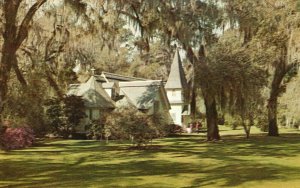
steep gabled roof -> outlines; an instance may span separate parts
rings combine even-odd
[[[103,108],[113,108],[115,107],[115,103],[109,96],[102,87],[100,83],[98,83],[96,77],[92,76],[91,77],[86,83],[84,83],[76,86],[76,85],[71,86],[70,91],[69,89],[68,95],[73,95],[80,96],[84,99],[86,107]]]
[[[138,108],[134,103],[134,102],[130,100],[130,99],[126,94],[124,91],[122,97],[120,100],[116,101],[116,106],[119,107],[134,107]]]
[[[67,95],[77,95],[78,89],[79,88],[81,84],[70,84],[68,90]]]
[[[167,82],[165,86],[166,89],[180,89],[185,88],[187,87],[187,83],[184,71],[180,57],[178,49],[177,49],[174,57],[169,76]]]

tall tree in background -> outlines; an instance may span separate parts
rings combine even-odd
[[[263,91],[267,85],[267,74],[264,67],[264,63],[265,58],[259,57],[256,53],[256,46],[252,45],[246,46],[243,45],[244,41],[238,30],[228,30],[219,38],[218,42],[208,49],[207,61],[209,62],[209,68],[214,73],[210,75],[211,84],[217,94],[217,98],[218,106],[221,112],[229,114],[237,120],[238,118],[245,131],[247,139],[250,135],[251,126],[254,125],[254,120],[258,115],[262,108],[266,98],[263,95]]]
[[[10,79],[11,70],[14,70],[18,80],[24,88],[27,86],[26,80],[19,67],[19,64],[17,58],[17,52],[28,37],[33,21],[36,14],[47,1],[48,0],[37,0],[32,3],[24,0],[6,0],[1,2],[1,11],[3,15],[3,32],[2,30],[3,37],[0,66],[0,121],[3,115],[2,112],[3,112],[8,91],[8,83]],[[60,44],[53,44],[56,42],[55,39],[58,35],[59,29],[55,27],[51,36],[46,45],[47,47],[45,56],[44,60],[48,62],[62,52],[62,48],[65,44],[65,41]],[[82,17],[81,22],[82,24],[87,23],[83,21],[88,17],[84,14],[87,11],[86,4],[80,1],[66,0],[62,2],[73,10],[75,10],[78,16],[78,19],[73,19],[75,21]],[[46,71],[49,82],[54,86],[56,85],[51,78],[50,74],[46,66]],[[44,13],[40,15],[45,16],[47,15]],[[29,53],[27,50],[27,56]],[[43,28],[38,28],[41,30]]]
[[[244,41],[245,45],[249,45],[249,43],[255,43],[260,50],[260,53],[270,57],[269,59],[266,59],[265,66],[270,73],[269,98],[267,102],[269,127],[269,136],[279,136],[277,121],[277,115],[278,97],[285,91],[286,83],[283,79],[296,67],[295,65],[299,62],[289,59],[290,42],[292,33],[298,27],[297,23],[299,18],[298,14],[296,14],[297,2],[296,0],[281,1],[281,0],[247,1],[235,0],[237,1],[227,1],[226,8],[233,27],[238,27],[244,36]]]
[[[269,97],[268,102],[268,110],[269,132],[269,136],[279,136],[277,117],[278,98],[286,89],[287,82],[284,82],[284,78],[294,71],[298,62],[293,60],[289,59],[289,55],[291,35],[294,29],[298,27],[296,22],[297,16],[295,12],[296,8],[296,1],[291,0],[284,3],[273,2],[272,11],[273,15],[268,15],[271,17],[265,19],[269,21],[269,23],[274,25],[270,33],[270,29],[266,30],[262,26],[262,34],[264,31],[266,44],[276,49],[277,54],[277,58],[273,61],[272,78]]]
[[[9,83],[12,79],[11,74],[13,70],[19,82],[22,86],[22,91],[16,95],[18,95],[31,92],[33,95],[32,88],[28,87],[28,80],[32,83],[37,81],[38,79],[42,80],[46,77],[51,86],[53,87],[58,86],[54,79],[50,69],[53,65],[54,59],[57,58],[60,53],[63,52],[63,48],[68,40],[68,31],[64,28],[60,28],[55,24],[53,32],[49,35],[45,37],[49,39],[44,42],[42,37],[37,40],[46,46],[45,54],[42,54],[43,59],[38,52],[37,48],[41,46],[32,45],[35,48],[30,50],[26,49],[27,44],[24,44],[30,33],[35,26],[34,23],[38,22],[40,17],[47,18],[47,11],[52,6],[51,3],[61,3],[63,1],[52,1],[47,6],[43,6],[48,0],[24,1],[26,0],[6,0],[1,2],[1,12],[3,16],[1,20],[4,28],[1,30],[3,37],[1,41],[2,45],[0,68],[0,124],[3,118],[4,107],[9,105],[7,99],[8,89]],[[65,0],[62,5],[67,5],[79,15],[86,11],[86,4],[79,1]],[[29,64],[26,62],[24,63],[24,56],[20,56],[21,50],[30,57],[32,66],[27,75],[23,74],[24,66],[21,67],[17,57],[17,54],[19,56],[21,61],[23,61],[24,65]],[[33,69],[37,62],[40,62],[39,66],[39,71],[43,70],[45,72],[46,76],[42,74],[31,74],[33,70],[37,71]],[[45,31],[44,27],[38,27],[40,36],[45,36],[40,34]],[[56,40],[59,36],[64,35],[64,39],[60,41]],[[58,7],[54,4],[54,8],[49,13],[55,12]],[[40,76],[38,78],[29,78],[30,75]],[[61,97],[64,92],[57,92]],[[85,23],[83,19],[80,23]],[[77,20],[73,18],[73,22]],[[48,25],[52,25],[50,21]],[[59,91],[58,87],[55,88]]]
[[[134,1],[126,1],[126,3],[120,6],[121,14],[137,27],[137,29],[140,33],[141,39],[136,43],[141,51],[141,53],[149,52],[151,38],[154,38],[171,47],[171,45],[176,43],[184,49],[187,53],[187,57],[194,66],[198,76],[196,80],[193,81],[196,87],[201,87],[203,94],[206,106],[208,132],[207,139],[210,140],[220,139],[217,122],[218,118],[215,96],[210,88],[208,77],[204,77],[203,75],[209,72],[205,59],[205,48],[204,41],[206,41],[208,45],[214,42],[215,38],[213,31],[219,25],[219,17],[217,5],[213,2],[191,1],[140,1],[136,0]],[[195,99],[195,89],[192,94]],[[197,53],[192,49],[196,49]]]
[[[19,9],[22,2],[22,0],[5,0],[2,6],[2,10],[4,15],[4,25],[3,38],[2,55],[0,63],[0,121],[1,119],[5,101],[7,96],[8,84],[11,69],[13,68],[20,81],[23,85],[26,85],[26,81],[21,77],[20,77],[16,54],[17,51],[25,39],[27,38],[30,25],[30,23],[38,9],[47,1],[45,0],[37,0],[29,9],[25,14],[25,16],[20,23],[17,17],[20,13],[21,9]]]

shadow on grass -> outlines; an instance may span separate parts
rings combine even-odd
[[[216,142],[212,142],[208,143],[201,140],[196,135],[186,137],[176,138],[170,138],[162,140],[164,143],[170,146],[168,149],[189,154],[195,154],[200,153],[205,156],[208,155],[209,157],[220,156],[248,156],[253,154],[262,156],[281,157],[290,157],[298,155],[300,152],[300,134],[283,134],[279,137],[267,137],[263,135],[259,135],[253,136],[249,139],[244,138],[244,136],[236,135],[232,136],[232,135],[223,136],[223,141]],[[207,148],[205,153],[197,148]]]
[[[106,186],[113,185],[121,178],[127,178],[135,180],[139,180],[139,176],[151,176],[155,175],[172,176],[177,176],[174,171],[183,173],[185,172],[189,172],[191,169],[180,163],[176,163],[163,160],[159,161],[132,161],[115,164],[107,164],[97,165],[93,164],[85,165],[79,165],[84,161],[89,160],[85,158],[81,158],[75,165],[71,165],[51,163],[49,164],[45,163],[27,162],[14,161],[4,164],[0,163],[1,168],[10,169],[5,172],[4,178],[2,173],[0,177],[2,180],[14,182],[13,187],[69,187],[82,185],[89,186],[93,185]],[[137,187],[148,187],[150,186],[141,185]],[[159,187],[163,187],[163,182],[161,182]],[[28,168],[24,168],[25,165]],[[1,187],[1,180],[0,185]]]
[[[19,151],[4,153],[5,159],[0,161],[0,185],[10,185],[14,187],[86,187],[91,186],[100,187],[177,187],[175,182],[164,182],[159,179],[172,178],[179,182],[182,176],[190,175],[194,177],[184,187],[196,187],[211,186],[221,181],[223,186],[235,187],[248,182],[280,180],[285,181],[300,178],[299,168],[271,162],[267,160],[275,160],[288,159],[292,157],[299,157],[300,151],[300,134],[284,134],[278,138],[272,138],[259,135],[246,140],[241,136],[225,136],[223,142],[210,143],[200,142],[200,135],[185,135],[157,140],[154,144],[162,144],[161,148],[156,150],[132,151],[127,149],[129,145],[111,144],[106,145],[95,141],[63,141],[47,142],[37,147]],[[147,181],[143,182],[146,177]]]
[[[243,163],[229,165],[216,168],[205,172],[210,175],[200,178],[196,178],[192,183],[191,187],[200,187],[204,186],[213,185],[216,181],[225,180],[225,183],[221,186],[231,187],[235,187],[241,184],[250,182],[255,181],[281,180],[282,181],[289,180],[288,176],[298,176],[299,168],[288,168],[285,166],[268,164],[250,163],[246,164],[242,162]]]

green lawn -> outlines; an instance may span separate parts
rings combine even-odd
[[[157,149],[147,150],[128,150],[128,145],[115,143],[106,144],[95,141],[81,141],[75,140],[47,141],[40,143],[35,147],[22,150],[7,152],[0,152],[0,187],[67,187],[134,187],[141,188],[146,187],[169,188],[180,187],[281,187],[287,188],[300,187],[300,132],[284,130],[280,138],[269,138],[255,130],[250,140],[244,139],[241,130],[234,131],[222,130],[223,142],[209,143],[202,142],[205,138],[204,134],[186,135],[156,140],[153,144],[161,147]]]

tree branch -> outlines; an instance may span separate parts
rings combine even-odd
[[[63,97],[63,94],[58,85],[52,76],[51,72],[49,71],[48,67],[45,67],[46,78],[51,87],[54,89],[58,97],[61,98]]]
[[[33,5],[32,5],[27,13],[24,18],[19,28],[18,33],[15,40],[15,49],[17,50],[25,39],[27,38],[28,34],[29,25],[33,18],[33,17],[37,11],[47,0],[37,0],[37,2]]]
[[[286,74],[292,70],[294,68],[300,64],[297,62],[289,64],[288,64],[285,69],[285,74]]]
[[[13,68],[16,74],[18,80],[24,88],[25,87],[27,86],[27,83],[22,73],[19,68],[17,61],[17,59],[14,55],[13,62]]]

